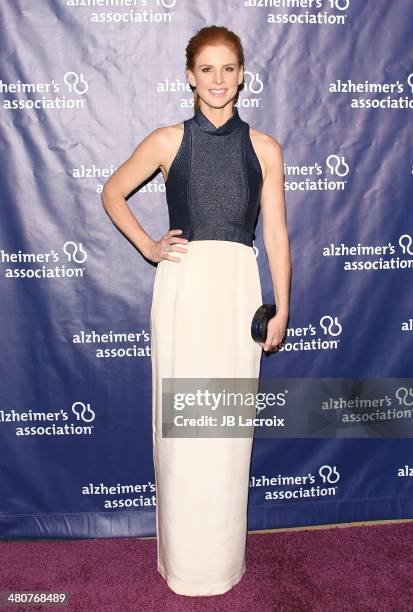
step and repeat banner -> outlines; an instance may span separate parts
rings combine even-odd
[[[240,36],[245,50],[245,84],[237,104],[241,119],[278,140],[283,150],[287,214],[293,268],[289,326],[282,348],[273,354],[263,355],[260,382],[264,399],[271,391],[275,402],[260,404],[252,457],[249,504],[249,530],[382,519],[413,518],[413,283],[412,121],[413,111],[413,4],[404,0],[295,0],[203,2],[195,0],[1,0],[1,174],[0,275],[1,281],[0,538],[55,537],[69,538],[155,535],[156,494],[152,453],[150,311],[156,266],[147,261],[114,225],[102,206],[101,189],[106,180],[152,130],[193,116],[193,95],[185,77],[185,48],[189,38],[205,25],[225,25]],[[169,228],[164,181],[160,171],[131,195],[128,204],[149,235],[158,240]],[[254,242],[265,302],[275,301],[259,218]]]

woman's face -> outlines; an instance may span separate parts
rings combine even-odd
[[[197,56],[195,62],[194,71],[188,70],[188,76],[190,84],[195,87],[200,98],[208,105],[215,108],[221,108],[234,99],[238,91],[238,87],[243,81],[243,67],[238,65],[237,57],[234,51],[228,46],[224,44],[204,47]]]

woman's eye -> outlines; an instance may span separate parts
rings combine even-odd
[[[226,68],[228,72],[229,70],[230,72],[234,71],[234,68],[230,66]],[[202,72],[206,72],[210,71],[210,68],[205,68],[201,69]]]

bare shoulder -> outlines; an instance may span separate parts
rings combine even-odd
[[[175,148],[182,137],[183,129],[183,124],[174,124],[174,125],[157,128],[151,132],[141,141],[137,145],[127,160],[124,161],[107,180],[103,188],[106,193],[113,191],[120,193],[125,197],[150,177],[161,169],[165,177],[165,168],[169,168],[169,161]]]
[[[257,143],[260,146],[264,147],[273,151],[273,153],[276,148],[280,152],[281,147],[277,139],[265,133],[254,128],[250,128],[250,136],[253,144]]]
[[[160,165],[165,181],[168,175],[170,166],[179,148],[183,138],[184,128],[183,122],[160,127],[154,130],[150,135],[153,140],[153,145],[159,148]]]
[[[264,180],[269,168],[275,164],[273,163],[278,161],[282,164],[282,153],[281,146],[277,139],[261,131],[250,127],[250,138],[258,158],[263,168]]]
[[[156,128],[150,135],[160,144],[166,145],[172,140],[178,138],[183,133],[184,125],[183,123],[178,123]]]
[[[184,127],[183,123],[179,123],[167,126],[163,126],[155,129],[145,138],[152,146],[156,147],[160,147],[160,150],[169,149],[173,149],[176,142],[181,140],[182,138]]]

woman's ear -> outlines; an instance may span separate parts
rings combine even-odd
[[[241,85],[243,83],[244,79],[244,67],[242,64],[240,68],[238,84]]]
[[[187,79],[190,85],[194,88],[196,87],[195,78],[192,71],[189,69],[187,69],[186,73],[187,75]]]

